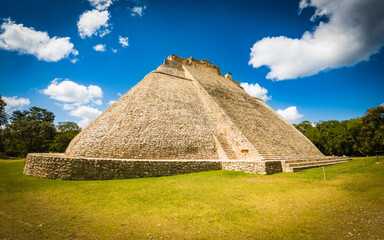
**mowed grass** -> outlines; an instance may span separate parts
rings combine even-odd
[[[356,158],[347,163],[330,166],[325,168],[327,180],[323,181],[323,168],[317,168],[295,173],[282,173],[266,176],[230,171],[213,171],[166,177],[100,181],[67,181],[38,178],[22,174],[24,160],[0,160],[0,239],[350,239],[384,239],[384,156],[379,164],[375,164],[376,158]]]

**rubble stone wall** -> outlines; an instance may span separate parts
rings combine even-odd
[[[231,170],[242,171],[261,174],[271,174],[277,172],[281,172],[281,165],[280,161],[272,163],[268,162],[246,161],[231,161],[209,160],[174,160],[118,159],[78,158],[65,156],[64,154],[52,154],[36,153],[34,154],[28,154],[24,168],[24,174],[39,177],[55,179],[72,180],[97,180],[120,179],[167,176],[197,172],[219,170]]]

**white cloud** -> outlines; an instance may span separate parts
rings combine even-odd
[[[0,49],[19,52],[17,53],[22,54],[28,54],[33,55],[39,59],[44,61],[51,62],[56,62],[64,58],[68,58],[71,54],[76,55],[79,53],[74,49],[74,45],[70,42],[70,38],[68,37],[61,38],[55,37],[50,38],[47,32],[37,31],[32,28],[24,27],[23,24],[17,24],[9,19],[1,24],[0,45]]]
[[[99,10],[104,10],[108,8],[112,3],[112,0],[88,0],[92,6]]]
[[[75,108],[80,106],[82,104],[77,103],[69,104],[65,103],[65,104],[56,103],[56,105],[60,106],[64,109],[62,110],[73,110]]]
[[[380,106],[384,107],[384,103],[383,102]]]
[[[79,34],[81,38],[90,37],[93,35],[98,35],[102,37],[107,34],[110,33],[108,21],[110,17],[110,13],[106,10],[104,11],[100,11],[95,9],[93,10],[89,10],[80,15],[80,18],[77,24],[78,28]]]
[[[72,116],[79,117],[83,119],[77,123],[82,128],[86,127],[91,121],[102,113],[102,112],[97,109],[87,106],[81,106],[76,109],[77,110],[72,110],[69,114]]]
[[[68,110],[73,108],[81,104],[86,104],[91,102],[101,106],[102,102],[101,99],[103,95],[101,88],[99,86],[91,85],[87,86],[81,85],[69,80],[66,80],[59,82],[62,79],[54,79],[51,83],[46,89],[42,90],[42,93],[47,95],[51,98],[62,102],[69,103],[63,106],[63,108]],[[71,104],[76,104],[72,106]]]
[[[141,16],[143,15],[143,12],[146,8],[146,6],[137,6],[133,8],[132,7],[132,11],[131,15],[134,16],[138,16],[136,15]]]
[[[74,64],[78,62],[80,60],[78,58],[74,58],[74,59],[69,60]]]
[[[246,92],[250,95],[261,99],[265,102],[271,99],[272,98],[271,96],[267,96],[268,90],[262,87],[257,83],[253,84],[244,83],[240,83],[240,86],[243,87]]]
[[[103,52],[106,50],[106,45],[104,44],[99,44],[97,45],[96,45],[92,48],[96,51]]]
[[[128,37],[125,37],[119,36],[119,43],[124,47],[128,47],[129,46]]]
[[[303,114],[299,114],[299,112],[297,110],[296,106],[292,106],[283,110],[279,109],[277,111],[278,115],[279,114],[289,122],[292,123],[290,124],[296,123],[304,116]]]
[[[5,109],[6,112],[11,112],[11,109],[20,109],[30,104],[30,100],[27,98],[18,98],[17,96],[9,97],[2,96],[3,99],[6,104]]]
[[[117,49],[112,49],[112,52],[115,53],[117,52]]]
[[[108,103],[109,106],[116,102],[116,100],[110,100]]]
[[[328,22],[321,21],[313,32],[305,32],[300,39],[294,39],[283,36],[277,37],[267,37],[255,43],[251,50],[250,59],[249,64],[256,68],[264,65],[269,67],[271,71],[268,73],[267,78],[275,80],[294,79],[300,77],[304,77],[316,74],[321,71],[347,66],[352,66],[362,61],[368,61],[371,55],[377,53],[384,43],[384,0],[379,0],[301,0],[299,7],[300,11],[305,8],[310,7],[316,8],[315,13],[310,20],[315,21],[322,17],[329,17]]]
[[[123,95],[121,93],[117,93],[117,95],[121,97]]]

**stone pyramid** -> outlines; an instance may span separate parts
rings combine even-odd
[[[104,179],[169,175],[197,171],[221,169],[230,169],[258,173],[270,173],[331,164],[346,161],[346,158],[325,157],[307,138],[260,99],[248,95],[238,82],[234,81],[231,74],[222,75],[219,67],[205,60],[187,59],[171,55],[156,70],[151,72],[140,82],[94,120],[79,134],[72,140],[65,153],[60,155],[38,154],[30,154],[27,159],[33,165],[44,159],[49,158],[58,163],[56,167],[63,168],[62,164],[69,161],[73,163],[68,169],[74,169],[73,164],[79,168],[75,174],[70,170],[64,177],[49,173],[36,174],[27,170],[26,174],[68,179]],[[90,177],[81,177],[88,171],[93,172]],[[99,164],[109,171],[97,170]],[[130,164],[130,170],[125,170],[124,164]],[[100,171],[107,175],[100,177]],[[123,171],[132,172],[127,175]]]

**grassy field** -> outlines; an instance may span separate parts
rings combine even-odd
[[[347,163],[326,167],[327,181],[323,181],[323,172],[322,168],[308,170],[295,173],[282,173],[266,176],[230,171],[215,171],[156,178],[98,181],[68,181],[45,179],[22,175],[24,160],[0,160],[0,239],[350,239],[384,239],[384,157],[379,164],[375,164],[376,158],[357,158]]]

